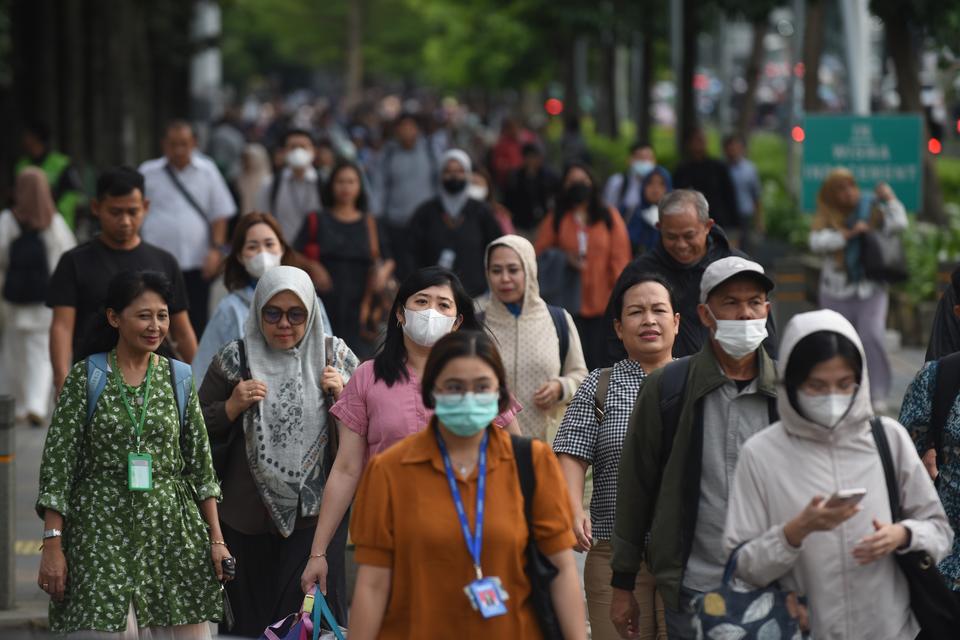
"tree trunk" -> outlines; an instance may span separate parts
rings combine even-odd
[[[557,45],[563,62],[564,72],[564,115],[570,117],[580,117],[580,98],[578,90],[577,73],[577,49],[572,38],[561,38]]]
[[[924,141],[930,136],[921,100],[918,62],[918,56],[914,46],[914,38],[910,23],[905,15],[892,12],[888,15],[881,15],[885,25],[887,46],[893,62],[897,79],[897,88],[900,99],[900,112],[920,114],[923,124],[922,130]],[[933,158],[929,153],[923,152],[923,174],[922,207],[918,214],[919,218],[942,226],[948,224],[943,205],[943,194]]]
[[[642,35],[641,45],[641,65],[636,122],[638,140],[650,142],[652,129],[651,101],[653,80],[653,39],[648,31]]]
[[[685,144],[690,134],[698,126],[696,114],[695,95],[693,81],[697,64],[698,48],[697,43],[699,31],[699,18],[697,14],[699,7],[699,0],[678,0],[683,2],[682,35],[682,50],[681,73],[677,83],[679,101],[677,131],[677,148],[679,157],[686,158]]]
[[[599,102],[597,114],[597,133],[610,137],[616,137],[617,133],[616,100],[616,42],[612,34],[608,32],[601,35],[600,73]]]
[[[353,0],[348,3],[347,27],[346,78],[346,92],[345,107],[348,109],[362,101],[363,81],[363,3],[359,0]]]
[[[804,75],[803,80],[804,93],[803,100],[804,113],[820,112],[822,105],[818,92],[819,88],[819,69],[823,46],[824,0],[808,0],[807,7],[803,46]]]
[[[751,49],[745,71],[747,86],[738,116],[736,131],[744,140],[748,139],[755,118],[756,104],[756,95],[759,82],[761,64],[764,56],[764,39],[767,31],[768,17],[766,13],[762,18],[757,18],[752,24],[753,31]]]

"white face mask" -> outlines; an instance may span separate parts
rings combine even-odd
[[[800,410],[807,419],[829,429],[833,429],[847,413],[852,405],[853,395],[836,394],[822,395],[810,395],[798,390],[797,395],[797,403]]]
[[[419,345],[426,347],[431,347],[444,336],[451,331],[456,321],[456,317],[445,316],[434,309],[416,310],[404,308],[405,323],[403,325],[403,332],[412,340]]]
[[[298,147],[286,153],[285,159],[288,166],[294,169],[302,169],[311,165],[314,159],[314,153],[311,151],[301,147]]]
[[[486,186],[474,184],[470,184],[467,188],[467,193],[469,198],[480,201],[485,201],[488,194],[488,189]]]
[[[714,332],[714,337],[725,353],[738,360],[743,358],[757,350],[768,335],[766,324],[768,319],[764,318],[749,320],[718,320],[707,306],[708,311],[718,326]]]
[[[636,160],[631,163],[631,167],[636,176],[644,179],[655,167],[654,163],[647,160]]]
[[[263,251],[243,261],[246,270],[250,276],[256,279],[260,278],[270,269],[280,265],[281,261],[281,256],[267,251]]]
[[[653,205],[640,211],[640,214],[643,220],[650,226],[655,228],[659,221],[659,211],[657,205]]]

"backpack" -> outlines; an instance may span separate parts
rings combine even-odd
[[[95,412],[97,403],[107,383],[110,374],[107,353],[97,353],[87,357],[86,361],[87,381],[86,391],[87,401],[86,424],[89,424]],[[171,383],[174,391],[180,422],[180,443],[182,452],[184,446],[187,405],[193,384],[192,370],[190,365],[172,358],[168,358]]]
[[[925,449],[935,449],[938,469],[942,463],[943,437],[950,411],[960,390],[960,351],[943,357],[938,360],[937,377],[935,382],[929,426],[927,431]],[[939,474],[934,484],[939,487]]]
[[[46,246],[39,230],[21,229],[21,233],[9,246],[9,263],[2,293],[5,300],[15,304],[36,304],[45,302],[49,286],[50,276]]]
[[[566,315],[564,309],[553,305],[547,304],[547,308],[554,326],[558,338],[559,346],[559,354],[561,366],[561,372],[569,350],[570,335],[569,337],[569,327],[566,320]],[[480,311],[477,315],[477,321],[483,324],[485,319],[485,313]]]

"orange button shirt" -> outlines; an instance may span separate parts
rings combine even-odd
[[[407,438],[373,459],[366,469],[356,499],[351,524],[357,563],[392,569],[391,592],[379,639],[452,638],[459,640],[498,638],[542,638],[530,598],[530,584],[524,571],[528,534],[518,474],[509,434],[499,429],[490,429],[481,564],[485,577],[499,577],[509,596],[506,615],[484,619],[473,609],[463,589],[476,577],[452,498],[436,438],[435,426]],[[532,450],[536,487],[533,509],[534,534],[540,551],[549,555],[574,547],[573,522],[566,486],[557,459],[545,443],[534,440]],[[466,479],[456,478],[472,532],[476,529],[477,468]]]

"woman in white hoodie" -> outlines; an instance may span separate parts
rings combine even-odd
[[[908,584],[892,554],[923,549],[937,561],[947,553],[954,537],[936,492],[905,429],[892,419],[881,418],[900,488],[902,520],[892,523],[885,477],[871,429],[872,412],[863,345],[852,325],[836,312],[826,310],[797,315],[787,326],[781,346],[779,412],[782,420],[748,440],[741,451],[730,496],[724,543],[729,552],[744,543],[737,556],[737,577],[759,587],[778,581],[781,587],[807,597],[812,634],[818,639],[915,639],[920,630],[910,607]],[[860,488],[867,490],[859,504],[835,504],[827,497],[839,491]]]

